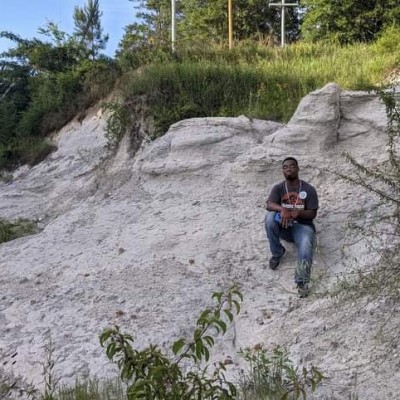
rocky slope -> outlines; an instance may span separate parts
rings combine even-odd
[[[340,248],[348,243],[344,225],[350,213],[371,200],[360,190],[337,180],[332,171],[349,171],[341,155],[345,150],[367,165],[376,165],[384,160],[386,116],[384,107],[374,94],[343,91],[332,83],[303,99],[291,121],[286,125],[243,117],[190,119],[174,124],[164,137],[142,147],[134,157],[130,156],[128,139],[124,139],[116,155],[107,149],[104,133],[104,119],[101,113],[89,115],[82,123],[71,123],[53,138],[59,149],[36,167],[17,170],[13,180],[0,186],[0,216],[6,218],[33,218],[39,220],[43,229],[40,233],[2,244],[0,254],[0,366],[37,384],[43,382],[42,367],[49,331],[54,345],[55,373],[65,382],[73,382],[76,376],[111,376],[114,372],[99,345],[98,336],[102,329],[116,324],[136,336],[136,346],[158,343],[162,346],[181,336],[188,336],[198,313],[210,304],[210,293],[227,288],[234,280],[241,286],[244,296],[243,311],[226,337],[217,342],[215,359],[222,360],[230,355],[235,363],[229,367],[232,378],[243,364],[238,354],[240,348],[261,344],[269,347],[285,345],[296,363],[317,365],[328,378],[315,397],[321,399],[347,399],[351,393],[358,393],[360,399],[395,399],[400,382],[396,350],[387,358],[380,357],[381,346],[374,337],[376,325],[386,314],[374,306],[356,308],[351,304],[336,304],[326,297],[317,296],[343,271]],[[299,159],[301,178],[311,182],[317,188],[320,198],[320,209],[317,222],[318,244],[313,272],[315,279],[312,297],[297,300],[293,286],[295,256],[293,247],[288,246],[289,255],[278,271],[266,269],[269,252],[263,229],[264,206],[269,187],[281,178],[281,160],[289,154]],[[361,246],[353,246],[359,261],[371,257]]]

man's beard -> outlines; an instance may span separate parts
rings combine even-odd
[[[298,176],[288,176],[285,178],[289,181],[294,181],[298,179]]]

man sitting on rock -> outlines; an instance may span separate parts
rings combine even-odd
[[[313,255],[315,232],[315,228],[313,221],[317,214],[318,204],[318,197],[315,188],[308,183],[299,179],[299,168],[297,160],[292,157],[288,157],[283,160],[282,169],[285,181],[274,185],[269,195],[266,207],[269,212],[266,216],[265,221],[265,227],[270,246],[272,256],[269,261],[269,267],[273,270],[277,269],[287,250],[280,244],[280,239],[290,242],[294,242],[297,249],[297,264],[295,272],[295,279],[300,297],[305,297],[309,294],[308,286],[310,277]]]

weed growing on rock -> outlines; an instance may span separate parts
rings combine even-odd
[[[116,146],[121,140],[127,131],[131,127],[132,119],[132,115],[128,108],[122,104],[117,102],[110,102],[103,105],[103,111],[108,111],[109,113],[107,120],[106,130],[105,135],[108,141],[108,146]]]
[[[249,373],[243,372],[241,378],[241,391],[243,400],[280,399],[306,399],[309,392],[314,392],[317,386],[324,378],[323,374],[316,367],[304,368],[300,371],[294,366],[285,350],[278,347],[269,352],[260,346],[254,349],[247,348],[241,351],[241,355],[249,363]]]
[[[126,394],[121,382],[119,379],[109,380],[103,380],[99,381],[95,379],[91,379],[86,381],[77,381],[73,387],[69,387],[65,386],[61,387],[54,397],[54,400],[122,400],[126,399]]]
[[[52,338],[50,330],[48,334],[47,342],[44,347],[45,355],[45,361],[43,364],[43,374],[44,378],[45,390],[43,400],[54,400],[58,382],[59,382],[59,378],[56,375],[54,370],[55,364],[55,359],[54,355],[55,351],[54,344]]]

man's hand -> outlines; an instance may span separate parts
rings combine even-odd
[[[294,218],[294,212],[286,209],[285,209],[281,211],[281,224],[283,228],[286,228],[292,224]],[[298,211],[295,212],[298,213]]]
[[[281,220],[281,225],[285,228],[286,228],[292,224],[294,220],[299,219],[297,218],[307,219],[311,220],[315,218],[317,211],[315,210],[298,210],[296,209],[292,210],[288,210],[286,209],[281,212],[282,219]]]
[[[295,209],[295,210],[290,211],[291,213],[292,218],[295,219],[299,218],[300,216],[300,211]]]

